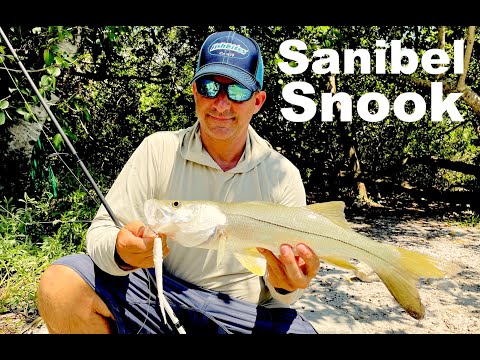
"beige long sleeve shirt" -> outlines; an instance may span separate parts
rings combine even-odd
[[[129,159],[105,197],[112,210],[122,224],[137,220],[147,223],[143,210],[143,203],[150,198],[181,200],[208,200],[232,202],[261,200],[291,206],[304,206],[306,202],[305,191],[299,171],[290,161],[276,151],[249,126],[245,150],[236,167],[224,172],[202,147],[198,121],[192,126],[183,130],[168,132],[158,132],[146,137]],[[220,265],[216,263],[216,251],[196,248],[188,248],[170,241],[168,245],[170,249],[169,255],[163,261],[168,272],[187,281],[208,289],[223,292],[238,298],[272,307],[283,307],[296,301],[304,291],[300,290],[284,295],[277,293],[268,281],[268,274],[262,277],[253,274],[243,267],[232,254],[226,254]],[[121,276],[130,273],[119,269],[114,260],[116,238],[118,230],[102,204],[93,220],[86,237],[87,250],[93,260],[102,270],[111,274]]]

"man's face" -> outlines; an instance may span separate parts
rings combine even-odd
[[[197,116],[200,122],[202,138],[207,137],[210,140],[226,140],[245,139],[248,127],[253,115],[259,111],[265,101],[266,97],[265,91],[256,91],[250,99],[242,102],[236,102],[229,99],[225,89],[221,89],[217,97],[210,98],[200,95],[197,90],[197,84],[193,82],[192,86],[196,108]],[[214,76],[213,79],[222,84],[230,84],[235,82],[224,76]]]

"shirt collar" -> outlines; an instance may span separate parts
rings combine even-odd
[[[180,150],[182,157],[186,160],[210,167],[223,172],[223,171],[204,148],[201,140],[200,129],[200,122],[197,120],[194,125],[182,131],[181,135],[182,137]],[[249,171],[255,167],[273,151],[271,145],[265,140],[258,135],[250,124],[248,129],[245,149],[239,161],[235,167],[224,173],[243,173]]]

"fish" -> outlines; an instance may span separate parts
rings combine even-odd
[[[220,264],[227,251],[232,252],[238,261],[251,272],[259,276],[264,275],[266,270],[266,259],[256,248],[265,248],[278,255],[281,244],[290,244],[296,255],[295,246],[301,242],[314,251],[321,261],[348,270],[356,271],[358,262],[364,263],[374,271],[400,306],[413,318],[422,319],[425,315],[425,308],[416,286],[420,278],[441,278],[453,276],[461,270],[457,264],[427,254],[375,240],[354,230],[345,217],[345,203],[338,200],[314,203],[304,206],[293,207],[265,201],[254,201],[234,202],[167,200],[151,198],[144,202],[144,212],[150,229],[167,235],[167,241],[175,241],[183,246],[217,250],[217,264]]]

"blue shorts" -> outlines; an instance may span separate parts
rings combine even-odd
[[[285,308],[269,308],[234,298],[222,293],[204,289],[164,273],[163,278],[163,292],[173,311],[187,334],[229,334],[233,333],[244,334],[316,334],[314,327],[300,314],[295,309]],[[105,302],[115,319],[111,325],[112,332],[122,334],[176,334],[179,332],[171,322],[167,313],[167,324],[163,320],[158,301],[154,269],[139,269],[126,276],[114,276],[104,272],[96,266],[90,257],[84,254],[73,254],[58,259],[53,263],[67,266],[75,270],[92,288],[101,298]]]

